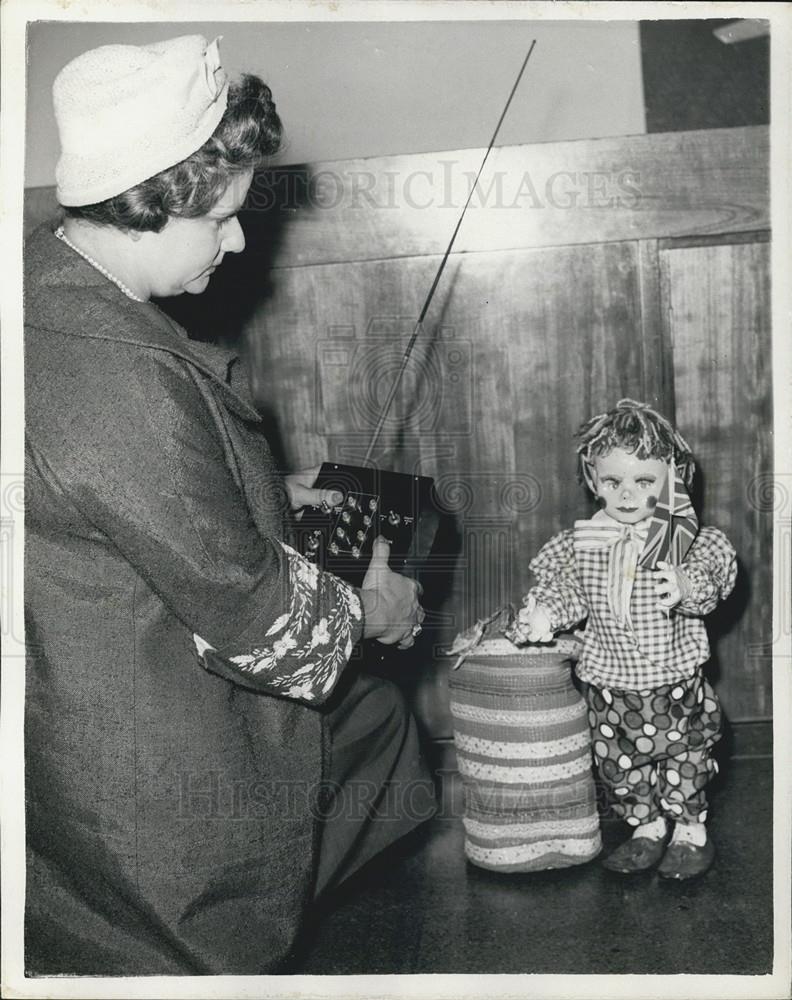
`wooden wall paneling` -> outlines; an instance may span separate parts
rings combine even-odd
[[[494,148],[458,236],[456,251],[469,252],[558,245],[569,245],[761,229],[769,226],[767,155],[770,135],[766,126],[747,127]],[[457,221],[485,150],[465,150],[319,163],[276,169],[257,178],[249,203],[255,209],[280,205],[285,227],[279,235],[278,266],[286,267],[361,259],[380,259],[442,253]]]
[[[743,232],[725,232],[718,234],[701,235],[693,234],[676,237],[662,238],[657,241],[658,249],[662,250],[709,246],[720,246],[726,244],[731,246],[746,243],[766,243],[771,241],[771,232],[767,229],[762,230],[747,230]]]
[[[637,268],[641,303],[640,310],[640,330],[636,332],[641,342],[643,373],[642,401],[652,405],[673,422],[675,410],[675,397],[673,379],[673,351],[667,324],[663,322],[661,269],[659,263],[659,240],[639,240],[638,245]]]
[[[703,521],[721,528],[737,549],[741,571],[735,594],[709,620],[715,654],[713,666],[717,689],[732,720],[766,718],[771,715],[771,663],[767,643],[771,637],[772,577],[772,512],[763,506],[761,485],[772,470],[772,427],[769,263],[770,249],[766,243],[666,249],[659,254],[664,278],[665,318],[673,337],[677,423],[693,449],[700,467],[699,489]]]
[[[418,290],[431,280],[432,261],[419,258],[404,265],[393,261],[350,263],[278,271],[269,305],[255,314],[246,331],[253,356],[255,396],[261,405],[275,409],[287,459],[311,465],[324,459],[360,464],[419,309]],[[397,437],[416,437],[432,417],[427,397],[432,390],[422,382],[417,364],[412,364],[374,456],[376,464],[397,454]],[[406,400],[415,405],[408,412]]]

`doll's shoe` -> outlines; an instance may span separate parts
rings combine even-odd
[[[663,858],[667,838],[634,837],[621,845],[602,861],[602,866],[608,870],[625,874],[635,873],[651,869]]]
[[[708,838],[703,846],[683,842],[670,844],[658,868],[658,874],[665,879],[685,880],[703,874],[711,865],[714,859],[715,853],[712,841]]]

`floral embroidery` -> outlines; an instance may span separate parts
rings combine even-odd
[[[311,640],[311,648],[324,644],[330,641],[330,635],[327,624],[327,619],[323,618],[313,629]]]
[[[352,587],[333,575],[321,572],[289,546],[281,542],[286,558],[290,597],[288,610],[279,616],[266,632],[267,644],[227,658],[244,675],[256,679],[263,689],[282,696],[315,703],[324,699],[334,686],[351,653],[355,637],[359,636],[363,620],[363,612],[359,596]],[[193,637],[199,655],[203,660],[217,652],[197,634]]]
[[[273,643],[272,649],[276,659],[280,659],[286,654],[288,650],[296,647],[297,643],[292,635],[287,635]]]

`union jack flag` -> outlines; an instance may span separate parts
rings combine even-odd
[[[673,465],[670,465],[668,474],[661,490],[655,510],[650,522],[647,538],[638,564],[651,569],[656,569],[658,562],[665,561],[675,566],[681,565],[698,531],[698,520],[683,482]]]

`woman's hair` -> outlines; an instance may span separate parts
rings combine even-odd
[[[226,189],[233,175],[259,167],[281,147],[282,127],[269,87],[254,75],[246,74],[229,85],[227,107],[214,133],[199,149],[184,160],[111,198],[96,204],[65,208],[65,212],[72,217],[125,230],[160,232],[170,217],[195,218],[208,213]]]
[[[656,459],[673,462],[686,486],[691,486],[695,465],[690,448],[682,437],[665,418],[647,405],[630,399],[621,399],[612,410],[593,417],[581,425],[576,435],[580,440],[577,450],[578,458],[578,477],[591,487],[590,471],[595,457],[606,455],[615,448],[620,448],[640,459]]]

